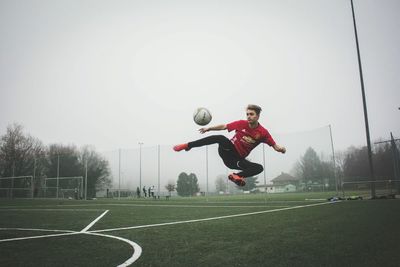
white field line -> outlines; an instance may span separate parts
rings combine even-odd
[[[79,232],[85,232],[89,229],[99,220],[107,213],[108,213],[109,210],[107,210],[104,212],[94,220],[88,225],[83,229]]]
[[[170,205],[166,204],[165,205],[161,204],[124,204],[120,203],[122,204],[92,204],[84,205],[86,204],[79,205],[81,204],[73,205],[62,205],[65,206],[86,206],[91,205],[112,206],[124,206],[130,207],[128,206],[135,207],[172,207],[193,208],[243,208],[255,208],[260,207],[258,208],[275,207],[291,207],[286,205],[282,206],[278,206],[276,205],[272,206],[254,205],[251,206],[247,205],[235,205],[237,206],[229,205],[186,205],[174,204]]]
[[[230,218],[247,216],[259,214],[269,213],[288,210],[304,208],[323,205],[335,203],[337,202],[323,202],[325,203],[320,203],[305,205],[291,207],[276,209],[260,211],[247,213],[238,214],[230,215],[200,219],[180,221],[171,222],[145,225],[134,226],[128,227],[124,227],[108,229],[99,230],[91,231],[93,233],[103,232],[116,231],[132,229],[148,228],[153,227],[172,225],[190,223],[207,221],[223,219]],[[336,201],[339,202],[341,201]]]
[[[46,229],[30,228],[0,228],[0,230],[5,230],[10,231],[14,230],[21,231],[40,231],[47,232],[45,231],[52,232],[68,232],[72,233],[77,231],[65,230],[56,230]]]
[[[139,245],[132,241],[121,237],[110,235],[96,233],[90,232],[85,232],[84,234],[99,236],[111,238],[119,240],[127,243],[132,246],[132,247],[134,251],[131,257],[128,259],[123,263],[117,266],[119,267],[123,267],[128,266],[135,262],[141,255],[142,251],[142,249]]]
[[[147,207],[155,206],[158,207],[174,207],[193,208],[257,208],[276,207],[291,207],[286,205],[284,206],[271,206],[253,205],[210,205],[206,206],[200,205],[142,205],[140,206]]]
[[[72,212],[79,211],[102,211],[105,209],[64,209],[60,208],[54,209],[36,209],[22,208],[0,208],[0,211],[74,211]]]
[[[122,206],[142,207],[170,207],[177,208],[175,207],[182,208],[264,208],[269,206],[255,205],[182,205],[178,204],[174,205],[175,204],[170,205],[166,204],[165,205],[161,204],[128,204]],[[275,207],[290,207],[286,205],[284,206],[272,206]],[[120,206],[119,204],[109,204],[111,205]]]
[[[44,235],[35,236],[25,237],[14,238],[4,239],[0,240],[0,244],[2,242],[15,241],[22,240],[33,239],[46,238],[51,237],[66,236],[71,235],[82,234],[79,232],[69,232],[67,233],[54,234]],[[56,231],[58,230],[54,230],[52,231]]]
[[[203,202],[206,203],[212,203],[216,204],[218,203],[223,204],[227,203],[228,204],[263,204],[280,203],[284,203],[303,202],[307,202],[304,200],[275,200],[257,201],[213,201]],[[326,199],[323,200],[326,201]]]

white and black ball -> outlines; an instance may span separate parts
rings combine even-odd
[[[201,107],[196,109],[193,115],[193,118],[196,124],[203,126],[207,125],[212,120],[212,116],[210,112],[207,108],[206,108]]]

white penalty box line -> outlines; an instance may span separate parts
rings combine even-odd
[[[248,216],[267,213],[271,213],[281,211],[296,209],[311,207],[330,204],[341,202],[340,200],[335,202],[327,202],[312,204],[296,206],[277,209],[268,210],[253,212],[237,214],[229,215],[214,217],[199,219],[180,221],[171,222],[165,223],[152,224],[135,226],[115,228],[106,229],[90,231],[92,233],[108,232],[115,231],[148,228],[153,227],[173,225],[180,224],[200,222],[207,221],[217,220],[231,218]]]
[[[88,230],[98,221],[106,214],[110,211],[108,210],[107,210],[104,212],[94,220],[88,225],[83,229],[79,232],[83,233],[88,231],[86,230]]]

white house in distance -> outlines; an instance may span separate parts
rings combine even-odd
[[[272,184],[267,184],[266,187],[267,193],[278,193],[293,192],[297,191],[298,187],[299,187],[300,179],[292,176],[286,173],[282,172],[280,175],[271,180]],[[260,191],[265,192],[265,185],[260,185],[262,186],[258,186],[260,190]]]

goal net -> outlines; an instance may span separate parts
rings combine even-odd
[[[16,177],[1,177],[0,180],[0,198],[32,198],[33,196],[33,186],[34,188],[33,180],[33,176],[20,176]]]
[[[385,198],[395,198],[395,196],[399,194],[400,184],[400,180],[379,180],[375,181],[350,181],[342,183],[342,191],[343,197],[347,198],[351,198],[351,197],[355,198],[360,197],[364,199],[370,199],[373,197],[371,194],[373,186],[375,189],[375,197],[384,199]]]
[[[77,177],[60,177],[44,178],[44,185],[42,188],[42,196],[46,198],[56,198],[79,199],[83,199],[83,176]]]

